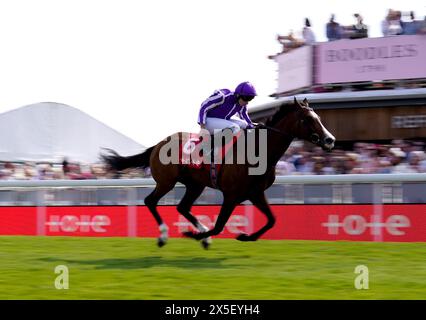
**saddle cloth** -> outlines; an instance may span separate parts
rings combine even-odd
[[[212,136],[205,136],[201,137],[198,133],[191,133],[184,139],[182,139],[179,152],[180,158],[180,164],[186,165],[191,168],[200,169],[204,166],[210,167],[211,163],[211,152],[213,152],[211,149],[205,154],[200,155],[200,151],[202,146],[201,143],[205,143],[204,139],[212,139]],[[217,172],[226,155],[229,150],[232,149],[233,145],[237,140],[241,134],[240,130],[231,140],[221,147],[221,160],[216,166]],[[207,157],[209,157],[207,161],[203,160]]]

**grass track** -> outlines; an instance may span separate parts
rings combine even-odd
[[[426,299],[426,244],[420,243],[327,242],[317,241],[274,241],[262,240],[252,243],[243,243],[233,240],[215,239],[210,250],[203,250],[198,242],[187,239],[171,239],[167,245],[160,249],[156,247],[155,239],[116,238],[26,237],[0,237],[0,299]],[[355,267],[362,264],[369,268],[369,290],[358,290],[354,289]],[[69,269],[69,290],[57,290],[54,286],[55,277],[54,268],[58,265],[66,265]]]

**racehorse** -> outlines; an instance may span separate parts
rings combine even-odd
[[[168,229],[157,210],[157,204],[162,197],[174,188],[175,184],[179,182],[186,186],[186,192],[177,207],[177,211],[190,221],[199,232],[188,231],[183,235],[202,241],[204,248],[208,248],[211,241],[211,236],[217,235],[222,231],[236,206],[242,202],[248,200],[266,216],[267,222],[263,227],[251,234],[239,234],[236,239],[242,241],[255,241],[267,231],[274,226],[275,218],[265,196],[265,190],[271,186],[275,179],[275,166],[295,138],[302,139],[308,141],[329,151],[334,147],[335,138],[324,126],[319,117],[310,106],[306,98],[301,102],[294,98],[294,104],[282,104],[274,115],[263,124],[258,125],[254,130],[265,130],[267,135],[267,160],[265,173],[258,175],[249,175],[250,164],[233,162],[223,164],[217,176],[217,182],[213,184],[209,170],[201,170],[178,163],[162,163],[159,156],[161,148],[174,137],[170,136],[157,144],[147,149],[143,153],[126,157],[121,156],[111,149],[108,155],[100,155],[110,169],[117,171],[138,167],[145,168],[150,167],[152,176],[156,182],[156,186],[152,193],[147,196],[144,201],[158,224],[160,232],[158,243],[160,247],[164,245],[168,238]],[[214,227],[210,230],[200,223],[190,210],[193,204],[206,187],[216,188],[223,193],[223,203]]]

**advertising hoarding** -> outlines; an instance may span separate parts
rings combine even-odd
[[[426,204],[385,204],[379,210],[372,204],[358,205],[330,204],[323,205],[299,205],[271,205],[276,218],[276,225],[264,235],[261,239],[329,240],[417,242],[426,242]],[[41,235],[37,230],[37,214],[44,212],[44,235],[54,236],[126,237],[134,235],[140,237],[158,237],[159,233],[157,224],[146,206],[138,206],[135,212],[136,218],[131,217],[127,206],[67,206],[65,207],[46,207],[43,212],[34,207],[4,207],[0,209],[0,235]],[[241,233],[251,233],[261,228],[266,222],[264,215],[251,205],[240,205],[234,211],[219,238],[234,238]],[[175,206],[159,206],[158,209],[169,229],[169,237],[182,237],[183,232],[194,229],[190,223],[178,213]],[[214,226],[221,206],[193,206],[192,212],[208,229]]]
[[[404,36],[399,36],[376,38],[369,38],[353,40],[348,39],[318,44],[316,47],[316,54],[315,61],[316,67],[314,84],[344,83],[353,82],[407,79],[426,78],[426,37],[419,35],[406,35]]]

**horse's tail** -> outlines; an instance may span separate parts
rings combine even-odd
[[[120,156],[116,151],[109,149],[105,149],[109,152],[108,156],[103,154],[100,156],[102,161],[108,165],[110,169],[118,171],[124,170],[128,168],[142,168],[144,169],[150,166],[150,156],[155,146],[151,146],[153,147],[148,148],[143,152],[139,154],[131,156],[126,157]]]

